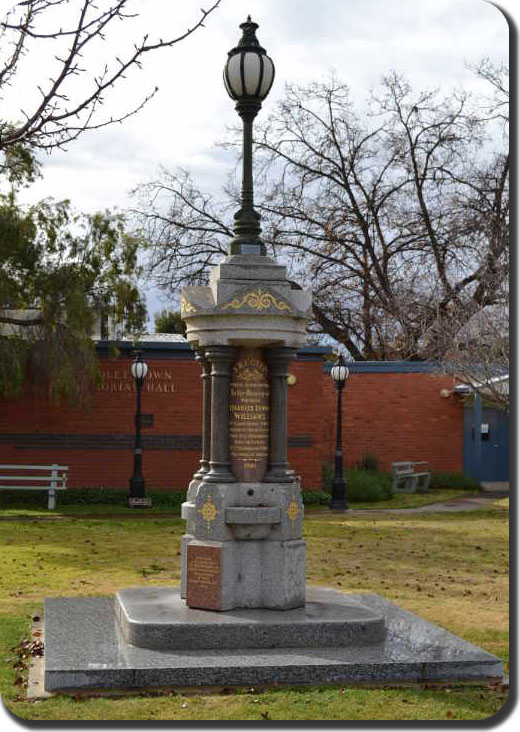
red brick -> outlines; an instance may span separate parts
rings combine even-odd
[[[367,452],[375,453],[386,471],[395,460],[428,460],[435,471],[462,471],[463,409],[458,397],[441,398],[439,393],[442,388],[452,389],[452,377],[437,373],[351,373],[343,393],[343,443],[346,467],[351,466]],[[126,488],[132,471],[132,449],[77,449],[58,444],[51,447],[18,447],[9,442],[9,435],[123,435],[131,442],[134,432],[135,396],[132,392],[110,393],[98,391],[87,413],[62,406],[51,405],[46,400],[27,396],[19,399],[4,400],[0,405],[0,463],[44,463],[57,462],[69,465],[69,487],[103,486]],[[301,476],[304,489],[321,488],[322,462],[332,462],[335,445],[336,391],[329,375],[324,373],[322,361],[295,361],[290,370],[297,378],[296,385],[289,387],[289,436],[311,437],[311,446],[289,448],[290,465]],[[143,430],[144,435],[198,436],[201,429],[201,387],[199,365],[189,359],[156,359],[146,355],[151,369],[171,371],[171,383],[176,391],[172,393],[142,393],[142,411],[154,414],[154,426]],[[185,490],[201,456],[195,449],[147,449],[143,456],[143,470],[148,487],[168,490]],[[128,372],[129,360],[103,359],[102,368]]]

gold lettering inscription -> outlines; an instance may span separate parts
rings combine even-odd
[[[221,609],[221,549],[217,546],[187,544],[187,569],[186,602],[189,607],[194,607],[217,610]]]
[[[261,480],[267,468],[269,437],[269,386],[268,373],[261,349],[242,348],[232,370],[230,388],[230,418],[229,425],[231,468],[239,480],[250,482]]]
[[[192,558],[190,567],[193,579],[200,585],[205,586],[210,586],[219,578],[219,564],[215,557],[199,554]]]

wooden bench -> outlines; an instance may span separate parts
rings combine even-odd
[[[48,491],[48,509],[56,509],[56,491],[65,490],[66,486],[68,466],[61,466],[57,464],[50,465],[0,465],[0,490],[44,490]]]
[[[404,461],[392,463],[392,493],[424,493],[429,492],[429,485],[431,477],[431,471],[427,462],[423,461]]]

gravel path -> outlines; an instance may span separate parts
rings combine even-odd
[[[399,514],[452,512],[471,511],[488,507],[490,502],[508,496],[508,492],[502,491],[490,491],[483,493],[460,498],[456,498],[441,502],[413,508],[360,509],[349,509],[348,513],[357,514],[370,514],[390,513]]]

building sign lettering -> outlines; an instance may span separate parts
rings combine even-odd
[[[108,393],[135,393],[135,385],[129,369],[121,368],[101,368],[102,383],[99,390]],[[170,394],[177,393],[178,389],[176,384],[173,381],[171,369],[155,368],[150,368],[141,390],[145,393]]]

